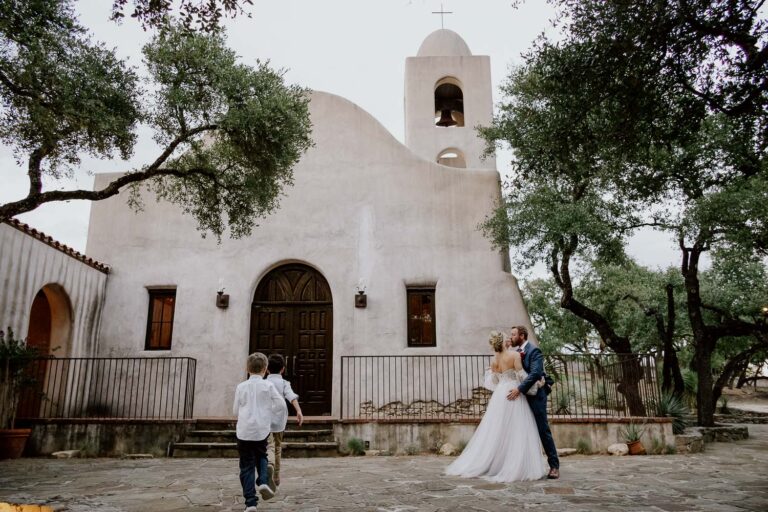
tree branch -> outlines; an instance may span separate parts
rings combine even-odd
[[[0,222],[23,213],[30,211],[42,204],[54,201],[69,200],[101,200],[118,194],[124,186],[158,176],[171,176],[182,178],[194,175],[202,175],[215,180],[216,176],[207,169],[193,169],[182,171],[176,169],[162,168],[162,166],[179,146],[193,136],[203,132],[216,130],[218,126],[213,124],[198,127],[181,134],[169,144],[153,163],[142,171],[124,174],[99,191],[87,190],[73,190],[42,192],[36,180],[40,178],[39,171],[37,175],[30,170],[30,192],[26,198],[0,206]]]

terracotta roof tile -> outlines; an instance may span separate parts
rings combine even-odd
[[[7,224],[53,248],[62,252],[103,273],[108,274],[110,270],[108,266],[93,259],[83,254],[56,240],[42,232],[16,219],[11,219],[4,222]]]

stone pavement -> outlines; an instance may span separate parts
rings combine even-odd
[[[719,511],[768,510],[768,425],[748,425],[751,438],[740,442],[708,444],[704,453],[689,455],[617,457],[603,456],[573,456],[563,459],[561,480],[504,484],[442,476],[441,471],[454,458],[433,456],[360,457],[283,460],[283,484],[276,498],[259,506],[262,511],[342,511],[401,512],[414,511],[507,511],[511,510],[562,511]],[[242,512],[236,459],[155,459],[133,460],[99,459],[25,459],[0,462],[0,502],[45,503],[58,510],[114,512],[119,511],[225,511]]]

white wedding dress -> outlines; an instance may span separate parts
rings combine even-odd
[[[493,482],[504,482],[538,480],[548,474],[548,468],[544,458],[534,416],[524,395],[511,401],[506,398],[509,391],[520,384],[527,373],[511,369],[498,374],[498,383],[488,403],[485,414],[471,439],[459,457],[445,469],[445,474],[466,477],[482,477]],[[494,386],[486,378],[486,388]]]

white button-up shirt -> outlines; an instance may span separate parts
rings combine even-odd
[[[288,402],[293,402],[291,401],[296,400],[300,397],[292,389],[290,382],[284,379],[281,374],[271,374],[267,375],[267,380],[273,384],[278,391]]]
[[[249,441],[259,441],[265,439],[269,435],[274,420],[278,421],[287,416],[287,408],[283,397],[272,384],[259,375],[251,375],[248,380],[240,383],[236,389],[233,407],[233,412],[237,417],[236,434],[238,439]]]

